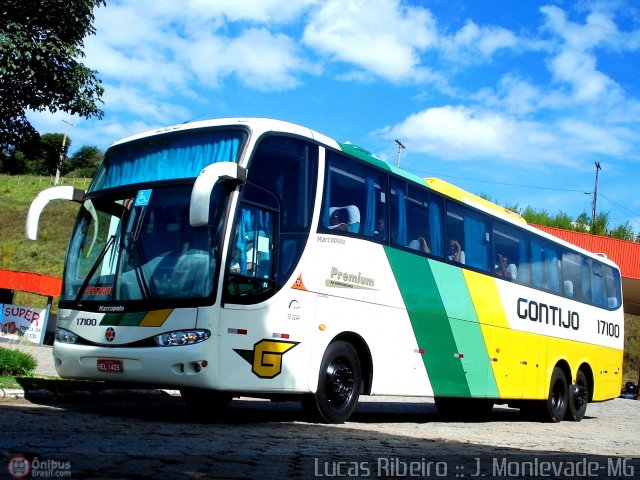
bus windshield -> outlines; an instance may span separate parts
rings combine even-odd
[[[189,204],[193,182],[184,184],[129,191],[84,200],[69,246],[61,301],[82,304],[86,301],[127,303],[132,302],[184,299],[201,300],[212,295],[216,268],[219,262],[218,233],[222,218],[222,205],[227,195],[221,191],[225,187],[217,186],[212,196],[216,209],[213,226],[193,227],[189,225]]]

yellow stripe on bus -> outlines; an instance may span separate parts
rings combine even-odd
[[[166,309],[164,310],[157,310],[148,312],[140,323],[140,326],[155,327],[159,327],[163,325],[166,320],[173,310],[171,309]]]
[[[423,179],[432,189],[440,193],[451,197],[471,206],[488,209],[492,212],[503,217],[507,217],[514,221],[527,224],[526,220],[519,214],[494,203],[438,178],[430,177]]]
[[[468,287],[477,315],[479,322],[484,325],[492,325],[509,328],[509,324],[496,283],[496,279],[492,277],[467,270],[463,270],[464,277]]]

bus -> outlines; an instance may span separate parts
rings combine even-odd
[[[55,367],[62,378],[137,384],[179,390],[186,403],[206,413],[215,413],[240,396],[300,401],[308,415],[320,422],[339,423],[351,418],[361,395],[431,396],[442,415],[486,414],[497,404],[507,404],[549,422],[583,419],[588,403],[615,398],[620,392],[624,333],[620,271],[606,256],[592,254],[528,225],[519,215],[436,178],[422,178],[385,163],[356,145],[338,142],[309,128],[271,119],[235,118],[183,124],[129,137],[110,146],[87,191],[63,185],[43,191],[33,200],[26,222],[26,237],[36,240],[39,217],[50,200],[63,199],[80,203],[66,256],[53,351]]]

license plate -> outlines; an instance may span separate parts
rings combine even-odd
[[[97,370],[101,372],[112,373],[123,373],[123,364],[122,360],[116,359],[97,359]]]

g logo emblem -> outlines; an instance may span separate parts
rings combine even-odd
[[[279,340],[271,340],[263,339],[255,344],[253,350],[247,350],[233,349],[243,358],[252,365],[252,372],[260,378],[273,378],[279,375],[282,370],[282,358],[285,353],[294,347],[300,342],[294,342]]]

